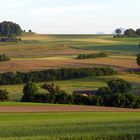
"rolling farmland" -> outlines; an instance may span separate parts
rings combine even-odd
[[[70,67],[74,68],[87,67],[100,67],[109,66],[118,71],[118,74],[110,76],[93,76],[79,79],[55,81],[55,84],[59,86],[69,94],[72,94],[76,90],[96,90],[100,87],[105,87],[107,86],[106,82],[110,79],[124,79],[131,83],[133,86],[131,93],[135,94],[140,91],[140,74],[128,73],[129,70],[136,70],[139,68],[136,63],[136,54],[140,52],[138,45],[139,39],[132,38],[126,39],[128,38],[116,39],[109,35],[104,35],[100,36],[96,35],[50,35],[28,34],[24,34],[22,37],[23,42],[19,43],[0,43],[0,52],[5,54],[11,57],[11,61],[0,63],[0,73],[9,72],[23,71],[22,72],[43,70],[48,69],[55,69],[63,67],[66,68]],[[23,94],[24,83],[19,85],[6,85],[0,86],[0,89],[6,89],[10,94],[10,102],[0,102],[0,121],[1,125],[0,130],[0,140],[40,140],[98,140],[102,139],[107,140],[117,139],[139,140],[140,136],[139,130],[140,128],[139,109],[133,109],[115,108],[105,107],[85,106],[49,104],[27,103],[19,103]],[[102,52],[108,53],[108,57],[102,58],[78,60],[76,58],[78,54],[88,54]],[[38,89],[41,93],[46,92],[40,88]],[[44,83],[36,83],[39,87]]]
[[[12,0],[1,0],[0,9],[0,140],[140,140],[140,27],[139,23],[140,15],[139,0],[131,1],[133,0],[107,0],[109,1],[101,0],[38,0]]]
[[[36,34],[30,35],[27,34],[22,37],[23,42],[21,43],[10,43],[12,44],[6,43],[0,43],[0,52],[6,54],[12,58],[11,62],[6,62],[0,63],[0,72],[11,71],[26,71],[46,69],[52,68],[69,67],[79,67],[84,66],[82,67],[105,66],[110,66],[118,70],[122,71],[126,71],[126,70],[131,68],[135,69],[138,68],[138,67],[135,60],[135,56],[140,50],[137,45],[139,41],[139,39],[125,39],[119,40],[121,39],[115,39],[114,40],[112,36],[107,36],[85,35],[40,35]],[[90,53],[101,52],[99,51],[104,51],[108,53],[110,57],[106,58],[103,58],[83,60],[77,60],[75,59],[78,54],[85,53]],[[124,57],[124,55],[126,56],[128,57]]]

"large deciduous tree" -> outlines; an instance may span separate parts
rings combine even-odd
[[[139,36],[140,36],[140,28],[136,30],[136,35]]]
[[[122,33],[122,30],[118,28],[118,29],[115,30],[115,32],[118,36],[119,35]]]
[[[7,37],[15,37],[20,36],[22,32],[21,28],[18,24],[11,22],[3,21],[5,22],[1,22],[0,25],[0,36]]]
[[[23,102],[27,102],[34,101],[34,99],[33,99],[36,94],[38,94],[39,90],[35,83],[34,83],[30,81],[30,82],[27,83],[24,87],[23,91],[24,95],[23,94],[22,100]]]
[[[131,29],[127,29],[124,33],[125,36],[128,37],[136,37],[136,33],[135,30]]]
[[[118,79],[116,80],[111,80],[107,82],[109,88],[111,89],[112,93],[127,93],[130,92],[128,91],[132,89],[131,83],[130,85],[127,81],[126,81],[122,79]]]

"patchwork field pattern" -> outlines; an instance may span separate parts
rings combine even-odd
[[[136,58],[136,54],[140,52],[138,45],[139,39],[131,38],[127,39],[124,38],[120,39],[116,39],[108,35],[104,36],[90,35],[44,35],[33,34],[29,35],[25,35],[22,37],[23,43],[0,43],[0,52],[6,54],[12,58],[11,62],[0,63],[0,72],[13,71],[26,71],[46,69],[52,68],[69,67],[82,67],[105,66],[110,66],[116,69],[121,71],[125,71],[131,68],[135,69],[138,68],[135,58]],[[78,54],[82,54],[99,52],[104,51],[110,54],[108,58],[91,59],[85,60],[77,60],[75,59]]]

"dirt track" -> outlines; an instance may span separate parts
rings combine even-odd
[[[103,107],[87,106],[10,106],[12,107],[6,106],[8,107],[4,106],[1,106],[0,109],[0,113],[35,113],[56,112],[140,112],[140,109],[129,109],[119,108]]]

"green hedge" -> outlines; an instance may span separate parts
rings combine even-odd
[[[96,58],[107,57],[108,55],[106,53],[102,52],[98,53],[92,54],[79,54],[76,59],[85,59]]]
[[[1,73],[0,76],[0,85],[18,84],[25,83],[30,82],[28,81],[39,82],[49,81],[58,80],[67,80],[71,79],[82,78],[90,76],[103,76],[116,74],[117,72],[112,69],[108,67],[100,68],[102,67],[98,67],[94,68],[70,68],[52,69],[44,70],[40,71],[26,72],[21,72],[11,73],[13,72]]]
[[[88,96],[85,96],[80,94],[74,95],[76,94],[70,95],[65,92],[66,91],[61,90],[59,86],[54,86],[56,85],[53,83],[48,84],[47,82],[40,87],[47,91],[45,92],[47,93],[39,93],[38,88],[33,82],[28,82],[25,86],[23,91],[24,93],[24,94],[21,101],[24,102],[37,102],[44,103],[63,104],[68,104],[85,105],[104,106],[116,107],[131,108],[140,108],[140,97],[136,95],[132,94],[124,93],[116,93],[110,90],[107,89],[109,88],[103,88],[98,90],[96,94],[92,94]],[[120,88],[119,86],[118,88]]]

